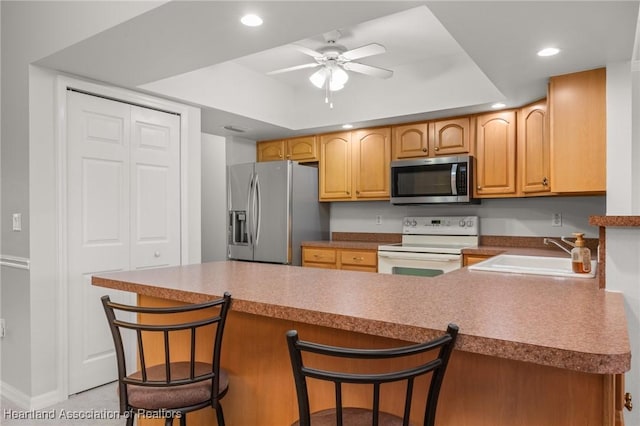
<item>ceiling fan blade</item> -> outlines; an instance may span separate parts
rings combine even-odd
[[[352,60],[375,55],[381,54],[386,52],[386,48],[378,43],[373,43],[346,51],[341,54],[342,57],[348,60]]]
[[[316,67],[320,65],[319,63],[309,63],[301,65],[280,69],[268,72],[267,75],[271,75],[283,73],[297,70]]]
[[[310,56],[314,58],[322,58],[323,54],[321,53],[306,47],[298,45],[293,45],[298,51],[306,55]]]
[[[393,71],[378,67],[363,64],[355,62],[348,62],[343,65],[344,69],[380,78],[389,78],[393,75]]]

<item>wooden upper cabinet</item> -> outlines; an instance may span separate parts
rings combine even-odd
[[[521,108],[518,115],[518,168],[520,187],[524,195],[550,195],[550,144],[549,121],[547,111],[547,101],[545,99]]]
[[[471,130],[471,117],[462,117],[456,119],[437,121],[430,124],[431,131],[430,140],[430,146],[432,150],[432,156],[441,156],[462,154],[470,152]]]
[[[268,161],[278,161],[284,159],[284,140],[277,140],[275,141],[258,142],[256,145],[257,149],[257,162]]]
[[[384,128],[368,129],[364,129],[353,132],[352,138],[353,154],[355,198],[360,199],[389,199],[390,195],[390,171],[391,149],[391,131],[389,127]]]
[[[387,128],[363,129],[351,132],[338,133],[320,136],[319,187],[319,200],[324,201],[389,200],[390,194],[391,129]]]
[[[512,110],[481,115],[477,117],[476,156],[476,196],[480,198],[499,197],[511,197],[517,195],[516,180],[516,112]]]
[[[417,123],[393,127],[392,154],[394,159],[446,156],[450,155],[465,154],[470,152],[473,129],[470,116],[432,122]]]
[[[606,70],[603,68],[594,70],[552,77],[549,86],[549,105],[551,136],[550,158],[551,164],[551,191],[558,193],[601,193],[606,191]]]
[[[318,161],[317,146],[317,138],[314,134],[310,136],[306,136],[293,138],[286,140],[286,157],[288,159],[300,162],[309,162]]]
[[[393,159],[401,159],[421,157],[425,157],[429,155],[428,136],[428,123],[417,123],[408,125],[396,126],[393,127],[392,149],[393,155]]]
[[[352,196],[352,175],[351,177],[352,159],[351,132],[343,132],[341,133],[329,134],[321,135],[319,142],[319,199],[326,201],[345,199],[350,199]]]
[[[290,160],[301,162],[311,162],[318,161],[317,137],[314,135],[281,140],[260,142],[257,143],[257,161],[267,161]]]

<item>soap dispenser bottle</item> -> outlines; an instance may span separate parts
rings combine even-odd
[[[572,269],[574,273],[591,273],[591,255],[589,247],[585,247],[585,242],[583,238],[584,234],[582,233],[575,233],[573,234],[576,239],[574,248],[571,251],[572,265]]]

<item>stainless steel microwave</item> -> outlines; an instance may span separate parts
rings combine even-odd
[[[478,199],[473,199],[473,175],[474,157],[467,155],[459,156],[411,159],[391,161],[391,204],[423,204],[446,203],[479,203]]]

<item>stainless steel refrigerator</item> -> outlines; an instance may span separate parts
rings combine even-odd
[[[245,163],[228,167],[228,258],[232,259],[297,265],[301,265],[301,242],[305,240],[329,240],[329,204],[318,202],[318,171],[316,167],[302,165],[292,161],[276,161],[271,162]]]

